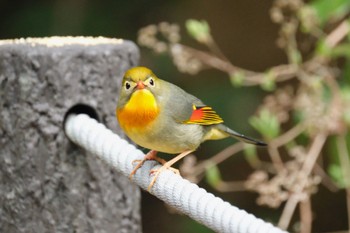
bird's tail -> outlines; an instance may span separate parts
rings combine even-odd
[[[259,146],[267,146],[267,143],[264,142],[259,140],[248,137],[233,130],[222,124],[220,126],[219,124],[219,129],[223,131],[229,135],[230,136],[239,140],[247,143],[252,144]]]

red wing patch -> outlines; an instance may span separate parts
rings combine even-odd
[[[192,124],[209,125],[223,123],[223,121],[222,119],[211,107],[207,106],[200,106],[200,107],[193,105],[193,111],[191,116],[189,120],[183,122],[183,123],[188,124]]]

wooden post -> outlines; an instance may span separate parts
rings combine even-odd
[[[71,143],[63,133],[63,121],[67,110],[76,105],[93,107],[100,120],[115,132],[120,132],[115,117],[115,109],[122,76],[126,69],[137,64],[139,56],[138,48],[131,42],[117,39],[77,37],[52,37],[48,38],[9,40],[0,41],[0,232],[108,232],[128,233],[141,232],[140,207],[140,190],[126,178],[119,175],[106,165]]]

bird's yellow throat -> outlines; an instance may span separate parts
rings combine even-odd
[[[145,88],[141,90],[137,90],[133,93],[131,97],[127,103],[123,108],[117,110],[117,114],[118,120],[122,128],[127,131],[131,130],[132,128],[140,130],[144,129],[150,123],[157,117],[159,113],[159,109],[155,98],[151,92]]]

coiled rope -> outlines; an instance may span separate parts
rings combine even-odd
[[[233,206],[194,184],[168,170],[161,173],[151,190],[151,193],[168,204],[206,226],[217,232],[264,233],[280,233],[285,232],[280,229],[248,213]],[[119,172],[127,176],[132,172],[133,168],[132,161],[143,158],[144,154],[133,145],[129,143],[95,120],[84,114],[70,114],[65,121],[65,131],[70,140],[96,155],[99,159],[103,160]],[[161,167],[156,161],[148,161],[141,167],[133,177],[133,181],[142,188],[146,190],[152,178],[149,174],[151,169],[155,169]]]

